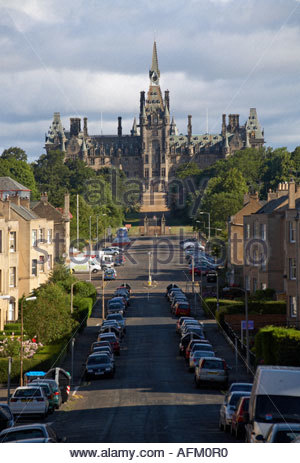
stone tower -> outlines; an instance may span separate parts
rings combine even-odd
[[[169,102],[169,91],[165,92],[164,100],[159,84],[160,74],[158,63],[156,41],[153,45],[152,64],[149,72],[150,84],[146,100],[145,99],[145,92],[141,92],[140,101],[140,129],[142,149],[141,152],[142,157],[146,190],[157,191],[164,191],[168,178],[168,164],[169,142],[170,125]]]

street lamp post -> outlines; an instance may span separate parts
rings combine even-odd
[[[104,270],[102,270],[102,318],[104,321],[105,315],[105,300],[104,287],[105,289],[104,284]]]
[[[90,263],[92,252],[91,234],[91,221],[92,217],[90,215],[89,220],[89,262],[88,260],[89,264],[89,280],[91,283],[91,263]]]
[[[21,340],[20,359],[20,386],[23,386],[23,347],[24,333],[24,329],[23,310],[23,305],[24,301],[29,301],[38,299],[34,296],[26,298],[23,294],[23,296],[21,300]]]
[[[151,251],[149,252],[148,253],[149,258],[148,263],[148,286],[151,286],[152,285],[151,270],[151,258],[152,254]]]
[[[297,210],[297,213],[295,217],[296,225],[296,310],[297,322],[299,318],[299,291],[299,249],[298,251],[299,243],[299,221],[300,217],[299,210]],[[296,326],[298,329],[298,324]]]
[[[208,240],[210,240],[211,233],[210,220],[210,214],[209,212],[201,211],[199,213],[200,215],[207,214],[208,216]]]

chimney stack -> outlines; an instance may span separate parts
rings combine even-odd
[[[192,116],[190,115],[188,115],[188,127],[187,125],[188,133],[188,142],[190,142],[192,137]]]
[[[296,191],[296,187],[295,183],[293,179],[292,178],[288,185],[288,208],[291,209],[295,209],[295,201]]]
[[[65,220],[68,221],[70,220],[70,196],[67,192],[64,196],[64,210],[63,215]]]
[[[122,117],[118,117],[118,137],[122,137]]]

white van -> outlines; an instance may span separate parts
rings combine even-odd
[[[72,260],[68,266],[68,269],[69,267],[71,273],[88,273],[91,271],[92,273],[96,273],[101,271],[102,269],[101,264],[95,260],[86,260],[86,263],[85,261],[79,262],[72,262]]]
[[[263,442],[272,424],[280,422],[300,422],[300,368],[296,367],[276,366],[259,366],[256,372],[251,393],[249,405],[249,413],[247,414],[246,435],[246,442],[258,443]]]

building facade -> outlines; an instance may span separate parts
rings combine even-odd
[[[182,163],[192,161],[197,163],[200,168],[205,168],[218,160],[226,157],[241,149],[253,147],[262,147],[264,143],[264,133],[261,128],[255,108],[251,108],[248,120],[241,126],[238,114],[231,114],[227,117],[223,114],[221,132],[213,134],[194,134],[192,130],[192,115],[187,116],[187,133],[179,135],[174,118],[170,116],[170,97],[168,89],[162,94],[160,86],[160,73],[158,62],[156,43],[154,41],[151,68],[149,72],[150,83],[147,95],[142,90],[140,97],[139,122],[134,117],[131,133],[125,136],[122,131],[122,118],[118,117],[117,133],[113,135],[90,135],[88,129],[87,118],[83,118],[83,128],[80,118],[71,118],[69,132],[63,128],[59,113],[54,113],[53,121],[45,138],[45,147],[47,151],[59,149],[65,153],[65,160],[79,158],[85,161],[87,165],[96,170],[106,167],[115,167],[123,170],[127,177],[143,179],[144,191],[151,191],[160,192],[167,191],[168,181],[172,178],[177,167]]]

